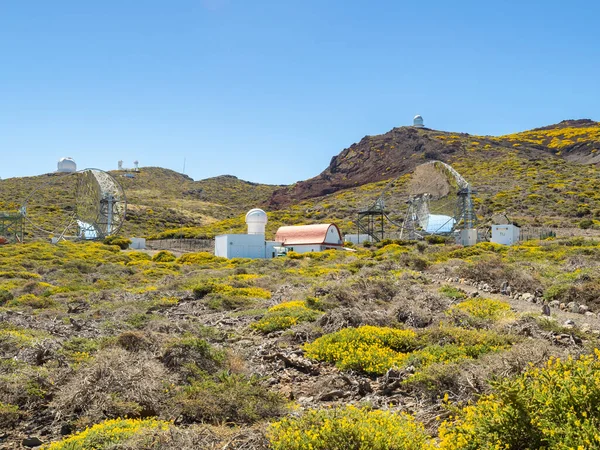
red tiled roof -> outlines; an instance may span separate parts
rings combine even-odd
[[[341,239],[341,234],[338,228],[335,224],[315,224],[313,225],[291,226],[284,226],[279,228],[276,234],[275,241],[283,243],[285,245],[317,244],[336,245],[341,245],[339,244],[325,243],[327,236],[328,229],[332,226],[337,230],[337,238]]]

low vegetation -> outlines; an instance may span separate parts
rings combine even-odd
[[[32,243],[0,247],[0,424],[9,442],[18,442],[26,432],[37,435],[48,449],[93,448],[221,448],[233,441],[240,448],[277,449],[494,448],[498,441],[514,450],[535,442],[533,448],[594,448],[598,420],[595,408],[598,336],[597,317],[567,312],[576,304],[598,313],[600,242],[592,239],[570,238],[526,242],[509,248],[484,243],[466,249],[450,243],[385,242],[368,248],[355,245],[354,252],[330,251],[269,260],[225,259],[203,252],[179,255],[125,250],[104,243]],[[482,291],[474,298],[472,283],[484,283],[496,292],[505,281],[519,293],[535,291],[537,300],[564,302],[563,310],[553,306],[550,316],[541,317],[541,305]]]

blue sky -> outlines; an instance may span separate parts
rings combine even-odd
[[[53,171],[60,156],[73,156],[80,167],[116,168],[119,158],[129,167],[137,158],[142,166],[160,166],[182,171],[185,157],[187,174],[197,179],[228,173],[255,182],[285,184],[315,176],[325,168],[332,157],[365,135],[381,134],[396,126],[409,125],[414,114],[422,114],[428,127],[442,130],[497,135],[550,124],[569,118],[600,118],[600,5],[594,1],[432,1],[424,2],[329,0],[193,0],[156,1],[0,0],[0,150],[3,157],[0,178],[31,175]]]

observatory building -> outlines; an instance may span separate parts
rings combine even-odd
[[[421,115],[416,115],[413,119],[413,126],[418,128],[422,128],[424,127],[424,123],[423,119]]]
[[[72,173],[77,171],[77,167],[75,161],[70,157],[64,157],[60,158],[57,164],[57,172],[64,173]]]
[[[335,248],[340,250],[343,246],[343,240],[339,228],[334,224],[321,224],[297,226],[284,226],[279,228],[276,234],[275,241],[265,241],[265,230],[268,218],[264,211],[256,208],[251,210],[246,214],[247,234],[230,234],[215,236],[215,256],[229,258],[264,258],[269,259],[284,254],[288,251],[293,251],[298,253],[315,252]]]
[[[317,252],[329,249],[341,249],[344,242],[340,231],[336,224],[320,224],[296,226],[284,226],[279,228],[276,234],[275,240],[291,251],[299,253],[313,252]]]
[[[280,246],[279,242],[265,241],[265,228],[268,220],[265,212],[260,209],[256,208],[249,211],[246,215],[246,223],[248,227],[248,234],[232,234],[220,235],[215,237],[215,256],[230,258],[274,258],[278,253],[275,248]]]

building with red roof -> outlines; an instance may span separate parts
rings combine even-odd
[[[315,224],[311,225],[291,226],[284,226],[279,228],[275,237],[275,241],[280,243],[289,250],[299,253],[321,251],[332,248],[337,249],[341,249],[344,242],[339,228],[334,224]]]

